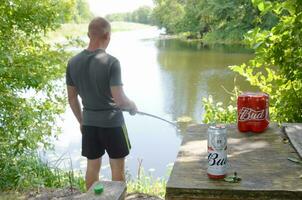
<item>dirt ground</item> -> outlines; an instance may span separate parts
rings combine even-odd
[[[26,195],[25,199],[32,200],[72,200],[74,195],[75,196],[81,194],[80,190],[67,188],[65,189],[41,189],[40,191],[30,192]],[[132,194],[127,194],[126,200],[162,200],[161,198],[144,194],[138,193],[130,193]]]
[[[68,188],[64,189],[51,189],[47,188],[47,189],[42,188],[42,189],[29,192],[22,193],[16,192],[11,192],[1,193],[0,191],[0,200],[72,200],[74,196],[80,195],[81,193],[79,190],[75,189]],[[132,194],[127,194],[127,196],[125,200],[162,200],[162,199],[158,197],[145,194],[137,193],[130,193]]]
[[[145,194],[135,193],[133,194],[128,194],[126,198],[126,200],[162,200],[161,198],[153,196],[147,195]]]

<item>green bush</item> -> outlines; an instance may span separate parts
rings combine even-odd
[[[203,123],[208,123],[206,124],[215,123],[217,124],[222,123],[232,123],[236,122],[237,116],[237,110],[235,106],[231,105],[226,106],[221,102],[214,103],[213,100],[212,96],[207,97],[209,98],[203,98],[202,102],[203,102],[205,113],[203,117]]]
[[[222,124],[231,123],[235,123],[237,119],[237,106],[236,104],[238,95],[240,94],[240,91],[238,87],[235,87],[232,92],[226,91],[225,92],[231,95],[228,105],[225,105],[221,102],[214,102],[214,101],[211,95],[207,98],[203,98],[202,103],[203,103],[205,112],[203,116],[203,123],[208,123],[206,124],[215,123],[224,123]]]
[[[73,170],[69,171],[64,171],[60,170],[57,166],[52,166],[49,164],[42,162],[38,155],[34,153],[23,153],[22,157],[14,158],[8,158],[0,162],[1,173],[0,180],[0,190],[25,190],[35,188],[45,187],[54,188],[71,187],[75,187],[83,191],[85,190],[85,183],[82,174],[75,174]]]

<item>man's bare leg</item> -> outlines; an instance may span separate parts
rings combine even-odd
[[[86,179],[86,188],[87,190],[91,187],[93,183],[99,180],[99,175],[101,164],[102,157],[100,158],[92,160],[88,159],[87,160],[87,164]]]
[[[119,159],[110,159],[110,163],[112,176],[112,181],[125,181],[125,158],[121,158]]]

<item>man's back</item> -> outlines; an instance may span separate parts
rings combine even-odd
[[[82,156],[87,158],[87,169],[85,178],[86,184],[86,188],[89,189],[93,183],[99,180],[99,174],[102,157],[106,151],[110,159],[110,164],[113,181],[125,181],[125,158],[129,153],[131,146],[123,116],[121,109],[128,109],[130,114],[134,115],[137,111],[135,103],[128,98],[124,92],[121,79],[121,70],[118,60],[105,52],[105,50],[108,46],[110,41],[111,29],[110,23],[105,19],[101,17],[96,17],[88,24],[88,31],[89,43],[87,49],[70,59],[66,72],[66,77],[68,101],[74,115],[79,123],[82,134]],[[78,96],[82,97],[83,110],[82,112]]]
[[[70,60],[67,68],[66,79],[68,85],[76,87],[78,92],[82,99],[83,109],[83,125],[90,125],[106,127],[119,126],[124,122],[121,112],[117,111],[116,106],[112,97],[110,89],[111,86],[117,86],[122,85],[120,65],[118,60],[112,56],[108,54],[102,49],[98,49],[95,51],[84,50],[72,58]]]

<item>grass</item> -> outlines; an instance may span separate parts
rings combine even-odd
[[[76,188],[82,192],[85,192],[85,184],[84,175],[80,172],[73,170],[72,166],[71,159],[60,158],[56,160],[46,163],[41,160],[37,154],[29,154],[19,158],[4,162],[0,162],[1,171],[0,184],[0,199],[25,199],[28,192],[33,191],[39,191],[44,188]],[[139,162],[137,178],[132,179],[129,175],[127,178],[127,193],[142,193],[159,197],[164,198],[165,194],[166,182],[166,178],[154,178],[150,169],[148,174],[144,173],[144,169],[142,167],[142,162]],[[70,166],[70,171],[65,171],[58,168],[61,163],[66,161]],[[171,172],[171,167],[168,167],[168,171]]]
[[[70,36],[74,37],[78,37],[85,36],[87,33],[88,24],[86,23],[84,24],[64,24],[59,28],[55,31],[50,32],[47,36],[48,39],[58,41]],[[127,31],[142,29],[150,28],[152,26],[137,23],[123,22],[111,22],[112,32],[116,32]]]
[[[202,39],[203,42],[207,44],[228,44],[226,45],[235,44],[244,44],[243,38],[240,38],[245,34],[242,32],[237,30],[233,30],[231,31],[215,31],[207,33]]]
[[[20,157],[0,162],[1,175],[0,180],[0,191],[24,191],[42,187],[49,188],[54,188],[73,187],[77,188],[82,191],[84,191],[84,181],[81,173],[75,172],[71,167],[71,171],[64,171],[58,168],[56,164],[51,165],[42,161],[37,154],[33,153],[20,156]]]
[[[196,42],[203,43],[209,45],[223,44],[226,45],[245,45],[245,43],[242,38],[239,37],[245,33],[235,30],[231,32],[215,31],[206,33],[202,36],[201,37],[198,33],[190,32],[182,32],[177,34],[165,36],[167,38],[177,39],[188,42]]]
[[[112,22],[111,24],[112,28],[112,32],[128,31],[142,29],[150,28],[152,26],[148,25],[136,23],[126,22]]]
[[[159,178],[155,179],[152,175],[148,175],[142,174],[139,178],[132,180],[128,181],[127,184],[127,193],[142,193],[159,197],[164,198],[166,190],[165,191],[166,185],[166,180],[162,178]]]
[[[146,174],[142,166],[142,159],[138,159],[138,168],[137,175],[136,179],[131,179],[131,177],[127,177],[127,193],[142,193],[150,195],[157,196],[164,199],[166,191],[166,183],[167,179],[170,175],[172,168],[173,165],[169,164],[167,167],[167,177],[158,178],[154,178],[152,175],[153,170],[149,170],[149,174]]]

